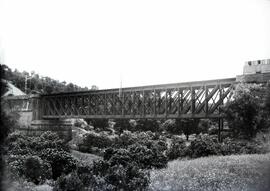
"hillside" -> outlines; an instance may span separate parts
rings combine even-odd
[[[226,191],[231,190],[236,191],[240,190],[257,191],[265,191],[270,189],[270,154],[259,155],[258,154],[252,155],[242,155],[220,156],[215,156],[203,158],[199,158],[194,160],[176,160],[168,163],[168,167],[165,169],[151,171],[151,179],[150,190],[171,190],[169,191],[184,190],[194,191],[201,190],[213,190]]]
[[[25,91],[25,83],[26,75],[29,79],[27,81],[27,88],[25,93],[29,93],[35,91],[35,92],[46,93],[68,92],[73,91],[84,91],[89,89],[86,87],[81,87],[72,83],[67,83],[64,81],[61,82],[57,80],[53,79],[49,77],[43,77],[42,78],[40,74],[34,72],[34,71],[29,74],[30,73],[24,71],[22,72],[18,71],[17,69],[13,70],[7,66],[5,65],[1,65],[1,78],[2,78],[9,81],[15,86],[20,89],[20,90]]]

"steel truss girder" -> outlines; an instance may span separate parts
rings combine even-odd
[[[235,82],[235,78],[233,78],[220,80],[173,84],[129,88],[117,89],[67,93],[43,95],[41,96],[42,110],[43,118],[126,118],[185,118],[220,117],[220,106],[230,99]]]

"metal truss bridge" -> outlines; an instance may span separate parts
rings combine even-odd
[[[224,79],[203,81],[180,83],[169,84],[148,86],[134,87],[118,89],[99,90],[82,92],[60,93],[57,94],[41,95],[38,102],[39,114],[42,119],[64,118],[105,118],[109,119],[122,118],[129,118],[133,119],[150,118],[207,118],[220,118],[220,107],[229,100],[231,99],[234,86],[236,83],[236,78],[230,78]]]
[[[235,85],[242,82],[249,83],[267,83],[270,79],[270,73],[263,73],[259,74],[243,75],[232,78],[202,81],[179,83],[157,85],[114,89],[88,91],[51,94],[35,95],[27,98],[18,96],[13,96],[5,98],[6,108],[11,111],[33,111],[32,120],[49,119],[61,119],[76,118],[95,119],[99,118],[112,119],[120,118],[125,119],[153,119],[182,118],[222,118],[221,107],[227,102],[232,99]]]

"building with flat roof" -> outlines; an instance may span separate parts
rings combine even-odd
[[[270,59],[263,59],[265,60],[260,60],[250,61],[246,62],[244,66],[243,73],[244,75],[249,74],[266,73],[270,73]]]

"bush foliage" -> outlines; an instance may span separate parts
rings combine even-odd
[[[14,132],[8,136],[6,143],[8,156],[7,161],[8,164],[13,177],[22,176],[31,181],[35,183],[39,183],[45,179],[49,179],[51,178],[56,179],[64,173],[69,173],[76,168],[76,161],[69,152],[68,146],[64,144],[64,141],[60,139],[56,133],[49,132],[45,132],[39,137],[31,137],[23,135],[17,132]]]
[[[186,141],[184,139],[174,136],[171,141],[171,144],[167,151],[167,155],[170,160],[173,160],[179,158],[189,156],[187,155],[191,152],[188,151],[188,146],[186,145]]]
[[[190,157],[195,158],[208,156],[213,155],[219,155],[221,154],[221,150],[220,145],[216,136],[202,135],[198,135],[195,140],[191,141],[191,144],[190,144],[188,153]]]
[[[259,85],[255,84],[241,84],[236,87],[234,98],[233,101],[227,103],[223,110],[229,126],[233,133],[234,137],[240,137],[248,139],[254,138],[259,131],[265,128],[268,128],[267,122],[267,118],[266,114],[265,105],[267,105],[262,98],[264,92],[265,92],[264,88]]]
[[[24,174],[27,180],[35,183],[36,184],[43,182],[47,179],[50,179],[52,176],[52,166],[47,162],[42,160],[40,157],[36,156],[29,156],[31,157],[27,157],[24,163]]]

